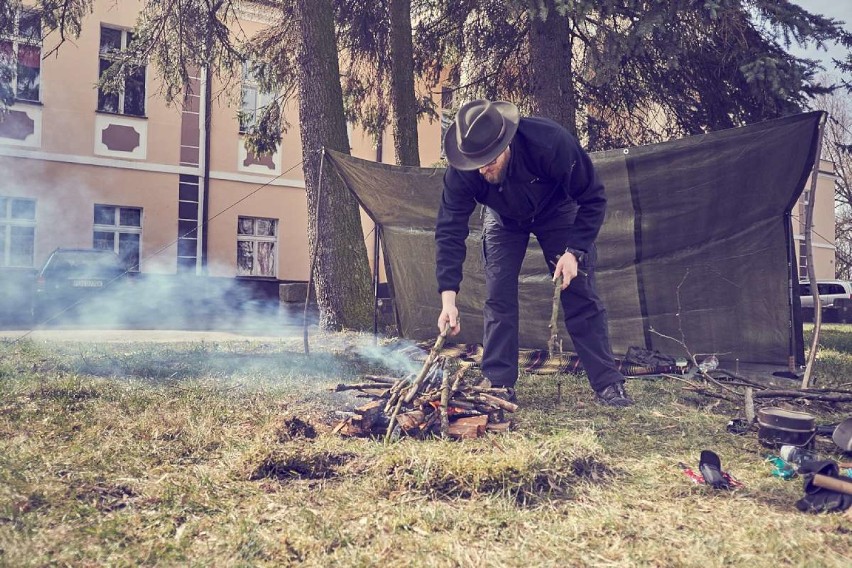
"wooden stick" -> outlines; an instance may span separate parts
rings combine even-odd
[[[480,393],[478,396],[481,401],[498,407],[509,412],[514,413],[519,408],[518,405],[494,396],[484,393]]]
[[[561,352],[559,345],[557,326],[557,322],[559,310],[560,300],[562,289],[561,290],[563,279],[561,274],[554,279],[554,288],[552,300],[552,308],[550,321],[548,327],[550,331],[550,337],[548,341],[548,353],[552,356]]]
[[[416,395],[421,382],[422,382],[438,354],[442,349],[450,329],[449,323],[447,323],[439,335],[424,364],[408,391],[405,397],[405,402],[410,403]]]
[[[745,387],[745,412],[746,418],[749,424],[751,424],[755,421],[755,417],[754,396],[753,398],[754,390],[750,387]]]
[[[852,495],[852,481],[846,481],[836,478],[820,474],[813,474],[813,484],[819,487],[829,489],[836,492]]]
[[[799,398],[811,400],[816,400],[826,402],[852,402],[852,395],[836,395],[816,393],[804,391],[788,390],[764,390],[753,393],[754,398]]]
[[[351,390],[358,390],[373,389],[388,390],[388,383],[366,383],[344,384],[342,383],[337,385],[333,390],[333,392],[339,392]]]
[[[372,375],[368,374],[363,376],[364,380],[375,382],[379,382],[393,385],[397,383],[400,379],[399,378],[383,376],[379,375]]]
[[[385,406],[384,412],[386,413],[390,412],[401,396],[401,392],[404,387],[408,383],[407,379],[401,379],[391,388],[389,394],[388,401]]]
[[[451,388],[451,395],[458,391],[460,387],[464,375],[467,370],[467,367],[462,367],[454,374],[452,383]]]
[[[392,435],[394,425],[401,406],[403,401],[403,397],[399,396],[389,421],[384,441],[385,445],[389,443]]]
[[[441,415],[440,418],[440,430],[441,436],[447,436],[449,429],[449,423],[448,406],[450,395],[450,384],[448,375],[444,372],[441,389],[440,410]]]

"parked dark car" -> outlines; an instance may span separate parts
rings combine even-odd
[[[127,288],[133,285],[133,280],[119,256],[111,250],[60,248],[53,251],[37,274],[32,313],[35,324],[72,320],[77,322],[120,323],[125,317],[127,308],[133,304]]]

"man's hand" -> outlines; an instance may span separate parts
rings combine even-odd
[[[449,323],[450,327],[449,336],[457,335],[461,330],[458,310],[455,303],[456,293],[455,291],[448,290],[441,293],[442,303],[442,310],[438,320],[438,328],[441,333]]]
[[[568,286],[573,278],[577,277],[578,271],[578,262],[574,254],[570,252],[566,252],[559,257],[554,270],[553,281],[554,283],[560,275],[562,278],[562,284],[561,289],[565,290]]]

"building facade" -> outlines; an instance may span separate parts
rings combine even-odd
[[[814,191],[812,238],[812,252],[815,276],[818,280],[835,279],[835,190],[836,176],[833,163],[826,160],[820,160]],[[793,229],[798,265],[799,280],[808,280],[808,268],[805,244],[806,209],[811,196],[813,173],[806,184],[802,195],[792,212]]]
[[[155,67],[143,63],[125,78],[121,95],[100,92],[96,82],[118,52],[128,45],[142,1],[95,1],[93,14],[86,18],[80,37],[45,57],[56,46],[52,37],[43,38],[39,14],[23,9],[10,29],[0,31],[0,54],[13,62],[12,88],[16,99],[0,123],[0,284],[9,299],[20,284],[31,280],[35,271],[57,247],[105,248],[115,250],[132,270],[144,275],[194,275],[237,280],[276,298],[279,283],[308,280],[308,221],[297,105],[286,108],[287,121],[295,127],[284,133],[280,147],[273,155],[254,156],[246,149],[243,134],[257,109],[270,101],[245,73],[237,98],[220,95],[221,87],[201,70],[191,80],[183,105],[167,105],[161,96]],[[274,20],[261,10],[246,2],[238,25],[250,36]],[[376,143],[357,129],[351,129],[352,155],[376,160]],[[439,146],[423,154],[424,163],[438,159]],[[393,144],[384,144],[384,161],[393,162]],[[372,223],[364,216],[365,241],[372,235]],[[423,124],[424,137],[440,127]]]

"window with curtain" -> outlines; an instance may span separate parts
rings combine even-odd
[[[277,235],[277,219],[272,219],[240,216],[238,220],[237,243],[237,276],[253,276],[276,277]]]
[[[40,13],[32,10],[18,9],[6,29],[0,30],[0,80],[3,84],[4,90],[8,90],[17,101],[40,102],[40,92],[42,44],[42,29]]]

